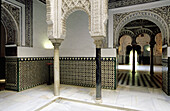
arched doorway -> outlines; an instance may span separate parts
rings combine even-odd
[[[3,25],[1,21],[1,29],[0,44],[0,90],[6,89],[5,88],[5,80],[4,82],[5,78],[5,42],[6,34],[4,25]]]
[[[97,1],[97,0],[92,2],[88,0],[83,2],[79,1],[81,0],[76,1],[74,0],[60,2],[58,1],[54,1],[48,0],[46,1],[47,11],[47,16],[48,32],[48,36],[54,46],[54,91],[54,95],[58,95],[59,97],[60,91],[60,84],[59,79],[60,81],[59,74],[59,65],[60,67],[59,60],[59,47],[64,39],[66,35],[66,25],[65,27],[66,22],[65,22],[67,18],[71,13],[75,11],[82,10],[86,12],[89,16],[89,31],[91,36],[94,40],[94,44],[96,45],[96,100],[99,101],[101,100],[101,48],[103,43],[104,37],[106,37],[107,16],[108,15],[107,10],[107,6],[108,1],[107,0]],[[52,5],[55,4],[57,5]]]
[[[160,64],[156,63],[154,58],[159,58],[156,56],[158,56],[156,52],[154,52],[158,49],[160,49],[160,45],[155,45],[158,44],[162,44],[162,41],[160,41],[160,37],[156,38],[156,35],[161,32],[160,31],[159,27],[154,23],[148,20],[143,19],[139,19],[130,22],[125,25],[122,29],[119,35],[118,41],[119,47],[118,54],[120,57],[120,53],[122,57],[121,59],[119,56],[119,59],[123,60],[123,56],[126,56],[126,62],[125,62],[118,60],[118,62],[122,65],[120,69],[118,73],[118,84],[121,85],[126,85],[139,86],[148,87],[161,88],[162,86],[162,76],[160,71],[156,70],[154,70],[154,65],[160,65],[159,68],[160,70],[162,66]],[[128,43],[124,36],[126,35],[130,35],[132,39],[131,44],[130,42],[129,46],[123,47],[124,45]],[[127,50],[123,52],[126,52],[121,54],[121,49],[122,50]],[[132,63],[128,65],[127,64],[131,62],[129,61],[132,61]],[[122,71],[122,69],[124,69],[127,71]],[[125,32],[124,30],[129,30]],[[131,34],[128,33],[131,32]]]

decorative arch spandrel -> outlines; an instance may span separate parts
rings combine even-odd
[[[106,36],[106,31],[107,15],[107,0],[46,0],[47,10],[47,15],[48,33],[48,37],[51,39],[64,39],[66,35],[66,21],[68,16],[72,13],[79,10],[83,11],[87,13],[89,17],[89,31],[92,37],[96,38],[97,37],[101,38]]]
[[[159,14],[152,12],[152,10],[148,10],[146,11],[139,11],[131,12],[120,14],[115,14],[114,17],[113,17],[116,22],[115,21],[114,27],[114,31],[115,29],[114,34],[115,39],[114,42],[114,47],[118,44],[118,40],[119,34],[122,28],[128,23],[135,20],[142,19],[148,20],[156,24],[160,29],[162,33],[163,41],[164,46],[165,44],[169,44],[169,29],[167,23],[167,21]],[[153,11],[155,10],[157,9],[153,9]]]
[[[4,25],[6,29],[7,36],[6,40],[6,44],[14,44],[19,45],[18,38],[19,40],[19,28],[15,19],[14,18],[5,7],[1,6],[1,21]]]

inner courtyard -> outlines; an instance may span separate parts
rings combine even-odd
[[[170,1],[168,0],[79,0],[1,0],[1,11],[0,66],[0,111],[52,111],[56,110],[60,111],[114,111],[169,111],[170,105],[170,38]]]

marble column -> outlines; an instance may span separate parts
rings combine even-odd
[[[150,73],[152,77],[154,73],[153,64],[153,53],[154,45],[156,44],[155,40],[155,36],[153,36],[155,35],[151,36],[150,47]]]
[[[60,70],[59,55],[59,46],[60,46],[62,41],[64,40],[62,39],[50,39],[54,46],[54,94],[55,96],[59,96],[60,94]]]
[[[101,99],[101,48],[96,48],[96,99],[99,100]]]
[[[135,45],[132,45],[133,53],[133,57],[132,70],[132,74],[135,74]]]
[[[154,72],[153,67],[153,52],[154,44],[151,44],[150,47],[150,73],[153,77]]]
[[[93,37],[95,41],[94,42],[96,46],[96,100],[101,100],[102,96],[101,98],[101,86],[102,88],[101,83],[101,49],[104,37]]]
[[[132,45],[133,54],[133,58],[132,69],[132,85],[135,85],[135,72],[136,74],[135,69],[135,46],[137,45]]]
[[[143,51],[141,51],[141,64],[143,64]]]

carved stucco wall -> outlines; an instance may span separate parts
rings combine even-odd
[[[11,4],[9,4],[6,2],[1,2],[1,21],[4,25],[6,29],[7,36],[6,37],[6,44],[13,44],[20,45],[20,41],[19,43],[20,37],[19,35],[20,31],[20,12],[19,8],[18,8]]]
[[[161,56],[162,56],[162,38],[161,33],[158,33],[155,38],[155,42],[156,42],[154,49],[154,55]]]
[[[51,40],[51,38],[59,39],[63,39],[65,38],[66,30],[65,22],[68,16],[73,12],[78,10],[82,10],[88,14],[89,16],[89,30],[92,37],[104,37],[106,36],[106,32],[107,14],[107,9],[108,1],[106,0],[57,0],[59,1],[52,0],[48,0],[46,1],[47,9],[47,14],[48,32],[48,36]]]
[[[25,28],[23,27],[21,28],[25,29],[25,46],[28,47],[33,47],[33,0],[16,0],[16,1],[21,3],[25,5]]]
[[[119,53],[119,55],[126,55],[126,47],[129,45],[131,45],[132,40],[130,36],[126,35],[125,35],[121,37],[120,40]]]
[[[19,46],[21,46],[22,45],[20,39],[21,41],[22,37],[20,33],[22,33],[21,30],[25,30],[25,46],[28,47],[32,47],[33,45],[33,19],[33,5],[32,0],[16,0],[16,1],[25,5],[25,17],[22,16],[23,7],[17,4],[13,3],[14,1],[11,2],[11,0],[7,1],[8,0],[3,0],[1,1],[1,14],[5,14],[1,18],[5,17],[5,19],[1,19],[4,23],[9,25],[9,27],[7,26],[6,29],[9,30],[7,36],[10,40],[9,44],[15,44]],[[15,22],[16,26],[14,27],[10,22],[8,22],[13,20]],[[25,27],[23,27],[23,23],[22,22],[23,18],[25,18]],[[16,27],[17,28],[13,30],[15,31],[12,31],[12,27],[14,28]],[[4,9],[2,9],[3,8],[5,8],[6,12],[4,12]],[[13,36],[17,34],[17,36],[13,37]],[[7,16],[10,15],[11,17],[11,18]],[[11,24],[11,28],[9,24]],[[9,14],[6,14],[7,12]],[[4,20],[7,19],[9,20]],[[11,39],[12,38],[14,39]]]
[[[151,21],[157,25],[160,29],[162,33],[163,45],[165,44],[169,44],[170,28],[169,29],[170,23],[170,6],[165,6],[163,7],[155,8],[147,10],[137,11],[129,12],[125,13],[115,14],[113,16],[113,20],[114,24],[113,28],[114,32],[113,30],[114,36],[114,46],[115,48],[118,43],[118,40],[119,34],[122,28],[128,23],[134,20],[141,19],[145,19]]]
[[[152,2],[159,1],[161,0],[117,0],[119,1],[115,0],[109,0],[109,7],[108,5],[109,9],[115,8],[128,6],[140,4]]]
[[[143,49],[145,45],[149,45],[150,40],[150,36],[148,34],[144,34],[144,36],[142,38],[140,34],[136,39],[137,45],[140,45],[141,47],[141,51],[144,51],[144,49]]]
[[[62,19],[61,17],[62,21],[62,26],[63,24],[62,30],[63,28],[62,33],[62,35],[66,35],[66,21],[69,15],[74,12],[78,10],[80,10],[84,11],[88,14],[89,20],[89,24],[91,24],[91,13],[90,15],[91,11],[91,5],[89,0],[79,0],[75,1],[67,0],[62,0]],[[89,27],[89,30],[91,30],[91,27]]]

